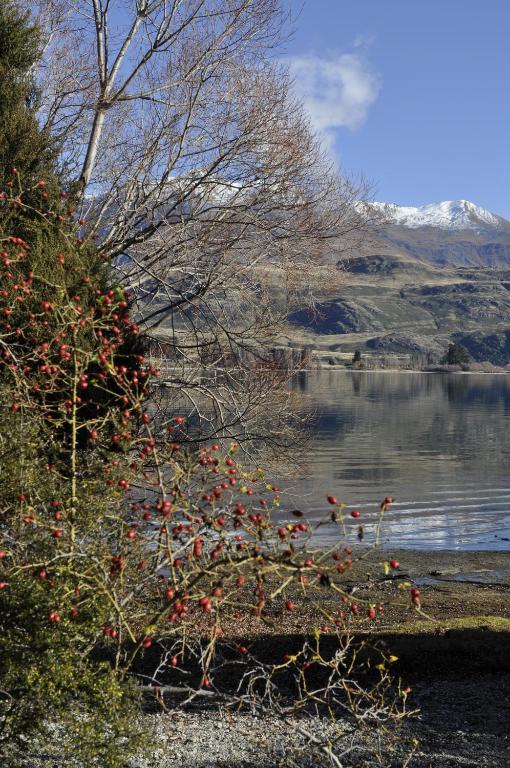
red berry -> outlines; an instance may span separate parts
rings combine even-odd
[[[352,518],[358,518],[361,516],[361,512],[358,510],[352,510],[350,514]]]
[[[295,604],[292,600],[288,599],[287,601],[286,599],[285,606],[286,610],[291,611],[295,608]]]
[[[212,607],[210,599],[208,597],[204,597],[199,600],[199,603],[201,607],[203,612],[206,613],[210,612]]]
[[[394,559],[391,559],[389,562],[391,569],[396,570],[400,568],[400,564],[398,560]]]
[[[200,557],[202,554],[202,542],[201,538],[197,537],[196,537],[194,541],[193,548],[193,553],[195,557]]]
[[[338,503],[337,497],[332,495],[331,495],[327,497],[328,502],[333,505],[337,505]]]

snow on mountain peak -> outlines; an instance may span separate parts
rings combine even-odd
[[[450,230],[462,230],[469,229],[478,231],[488,228],[500,227],[502,223],[500,218],[485,209],[465,200],[457,200],[425,205],[418,207],[410,207],[379,203],[373,203],[374,207],[382,213],[389,222],[411,228],[428,227],[437,227]]]

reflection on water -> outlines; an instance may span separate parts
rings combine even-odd
[[[304,477],[284,483],[313,517],[324,511],[327,505],[321,505],[327,494],[333,493],[348,504],[361,507],[368,534],[374,522],[379,501],[389,494],[396,500],[386,518],[384,537],[395,546],[429,548],[468,549],[510,549],[510,504],[510,477],[508,472],[510,455],[510,377],[503,375],[458,375],[413,373],[321,371],[297,374],[292,388],[303,396],[303,409],[312,409],[315,414],[314,433]],[[333,536],[332,527],[324,527],[322,536]]]

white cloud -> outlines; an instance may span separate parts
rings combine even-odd
[[[291,58],[288,62],[291,75],[294,79],[296,92],[303,102],[317,131],[321,133],[330,144],[334,139],[334,130],[345,127],[356,131],[365,121],[370,107],[376,100],[380,91],[381,83],[380,76],[373,71],[363,55],[356,53],[347,53],[325,58],[310,54]]]

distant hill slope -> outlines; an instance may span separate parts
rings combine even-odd
[[[342,273],[342,281],[327,281],[319,296],[318,312],[296,311],[290,318],[295,333],[312,346],[324,349],[348,351],[359,348],[382,354],[394,352],[429,355],[438,358],[452,340],[462,341],[475,360],[504,364],[510,363],[510,222],[466,201],[454,201],[416,208],[402,208],[373,204],[377,213],[382,212],[386,220],[364,252],[347,261],[339,260],[336,266]]]

